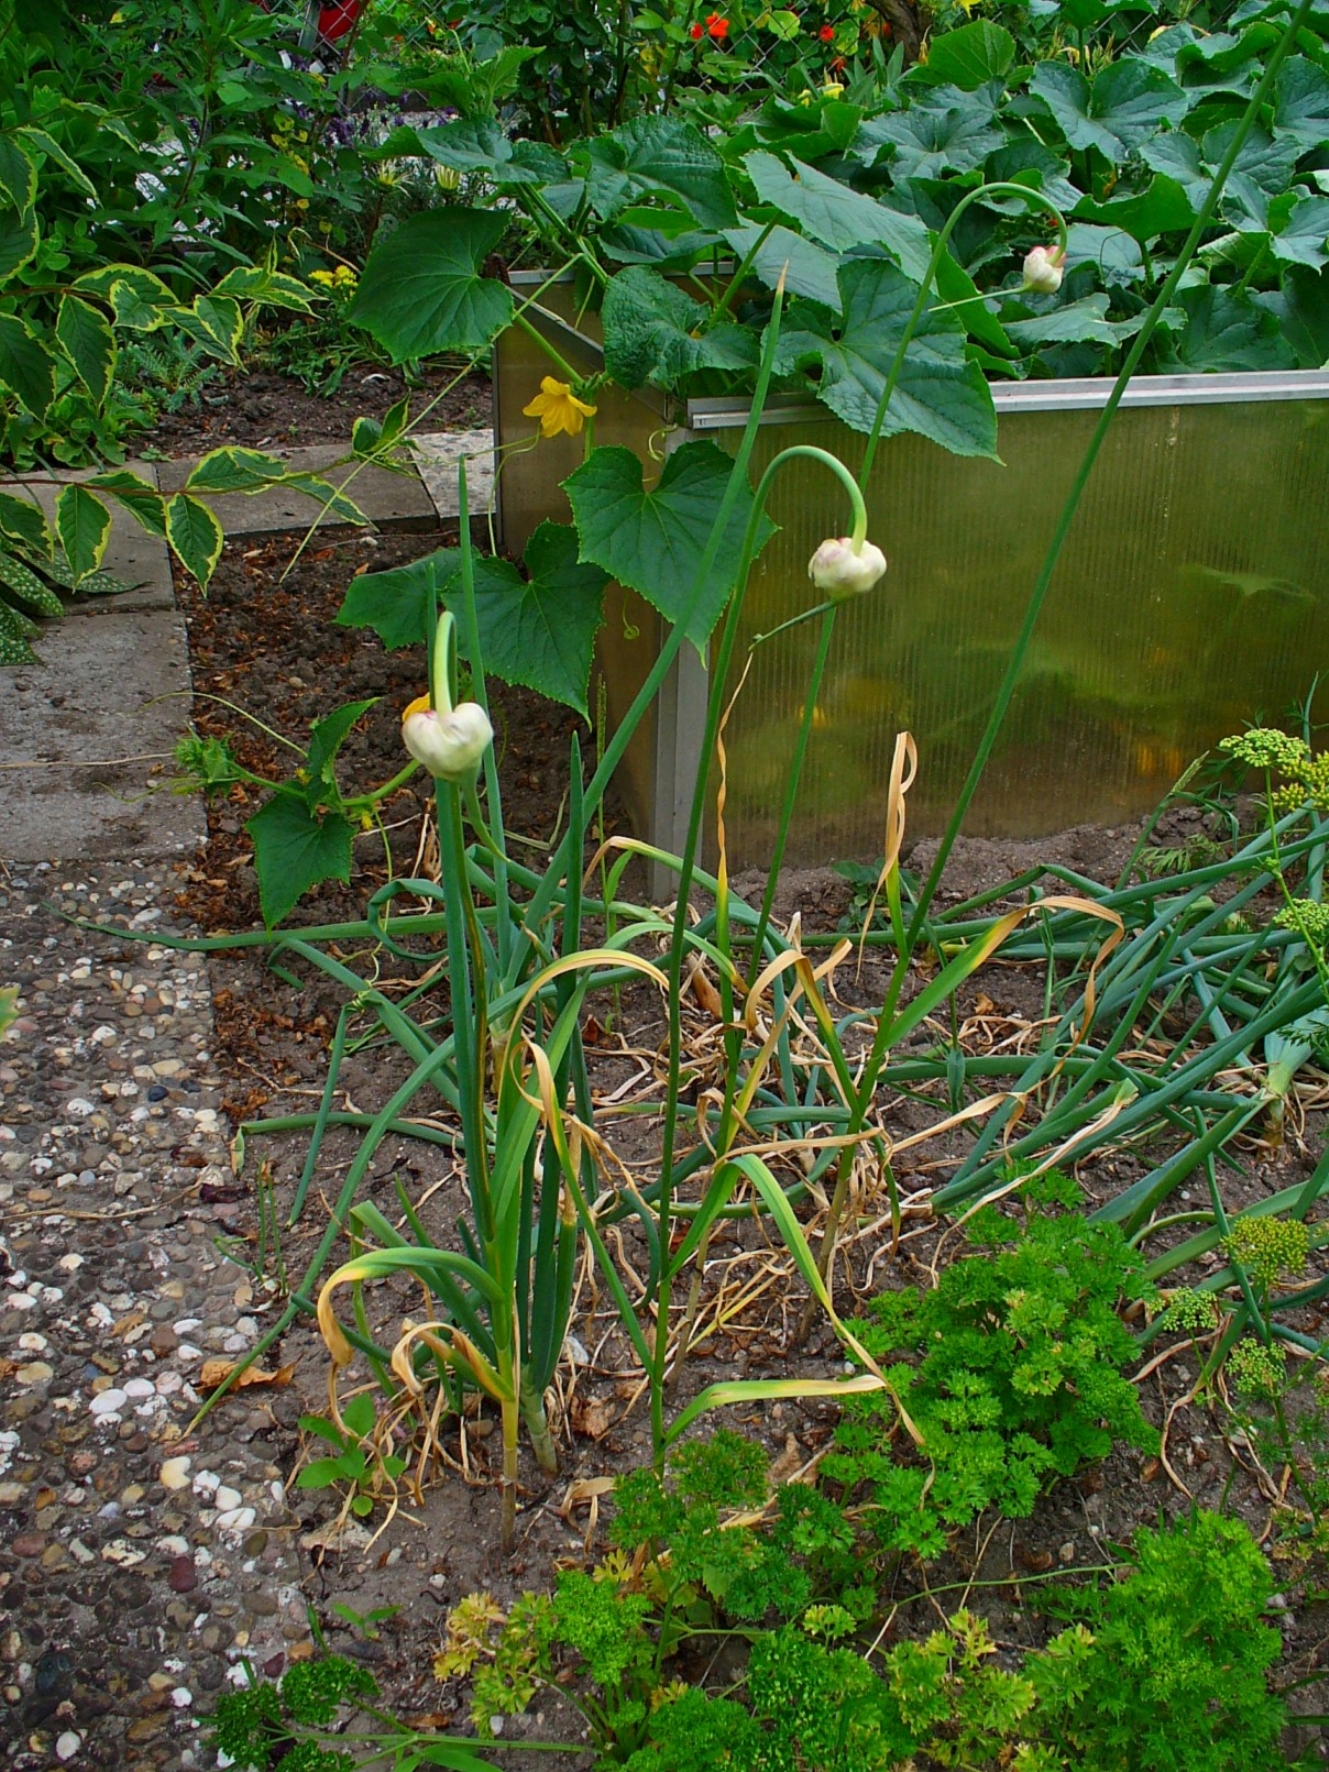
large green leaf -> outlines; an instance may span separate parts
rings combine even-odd
[[[165,506],[166,536],[171,547],[185,566],[202,585],[206,586],[219,560],[224,541],[221,524],[208,506],[197,498],[185,493],[176,493]]]
[[[14,554],[0,549],[0,583],[22,607],[22,612],[27,615],[60,618],[64,612],[64,607],[57,595],[29,565]]]
[[[526,548],[527,580],[506,560],[480,557],[473,566],[480,645],[486,673],[534,689],[587,715],[586,696],[595,635],[602,621],[602,596],[607,574],[599,565],[579,561],[576,534],[569,526],[544,522],[534,532]],[[424,643],[427,634],[430,594],[458,614],[461,645],[469,657],[464,635],[460,550],[443,549],[399,569],[352,579],[336,619],[339,625],[370,627],[389,649]]]
[[[514,141],[491,119],[473,121],[459,120],[437,127],[403,132],[414,139],[414,153],[422,153],[448,168],[463,174],[481,174],[500,186],[550,183],[567,177],[566,163],[550,146],[530,140]],[[392,137],[382,145],[384,154],[393,150]],[[395,147],[398,156],[408,144],[404,142]]]
[[[144,294],[139,282],[128,279],[118,279],[111,285],[110,299],[115,326],[128,330],[150,332],[160,329],[169,318],[179,319],[189,311],[174,304],[163,304]]]
[[[23,321],[13,314],[0,314],[0,386],[9,389],[29,412],[39,418],[44,415],[55,397],[55,362],[50,353]]]
[[[980,19],[954,30],[933,37],[928,46],[927,74],[941,82],[949,82],[963,91],[973,91],[993,79],[1003,79],[1012,66],[1015,58],[1015,39],[1003,26],[986,19]]]
[[[1291,135],[1304,152],[1329,141],[1329,76],[1322,67],[1302,56],[1293,56],[1282,62],[1275,79],[1274,130]]]
[[[260,451],[239,446],[224,446],[201,459],[190,473],[185,490],[196,494],[256,493],[278,486],[298,490],[318,503],[321,508],[357,525],[367,525],[370,521],[353,501],[328,481],[310,472],[291,469],[288,462]]]
[[[500,281],[482,276],[482,266],[509,226],[507,215],[448,207],[411,216],[378,243],[370,255],[349,310],[349,318],[369,332],[399,362],[445,351],[467,352],[485,348],[510,321],[513,307],[511,292]]]
[[[1221,209],[1223,219],[1240,233],[1267,234],[1271,229],[1269,193],[1248,176],[1234,172],[1229,177],[1222,196]]]
[[[1202,285],[1180,291],[1177,300],[1188,321],[1176,345],[1177,362],[1187,370],[1207,372],[1232,372],[1282,369],[1296,366],[1295,353],[1281,333],[1276,317],[1244,295],[1224,287]]]
[[[202,346],[208,353],[236,366],[240,364],[239,347],[244,328],[243,317],[238,302],[230,297],[215,295],[199,295],[190,309],[180,308],[173,310],[172,317],[180,329]]]
[[[438,550],[406,566],[377,573],[366,573],[351,579],[335,619],[337,625],[372,628],[389,651],[423,643],[427,635],[430,588],[432,584],[436,602],[445,585],[460,567],[460,551],[455,549]],[[476,563],[477,581],[489,563],[483,560]]]
[[[39,662],[29,643],[29,636],[36,625],[27,621],[20,612],[0,598],[0,666],[18,666]]]
[[[12,211],[0,210],[0,284],[5,281],[35,254],[38,241],[38,230],[34,212],[29,212],[21,216]]]
[[[1070,146],[1081,151],[1094,147],[1115,165],[1157,132],[1163,122],[1176,126],[1186,115],[1191,103],[1183,89],[1160,69],[1135,60],[1121,60],[1101,71],[1091,84],[1079,70],[1059,61],[1040,62],[1030,82],[1030,91],[1045,102]]]
[[[1162,234],[1188,229],[1195,218],[1195,209],[1185,187],[1168,175],[1156,174],[1144,192],[1100,204],[1087,197],[1073,211],[1077,219],[1120,229],[1143,245]]]
[[[889,208],[795,158],[793,176],[779,157],[759,150],[746,156],[744,166],[762,200],[799,225],[802,231],[839,255],[872,244],[884,246],[916,282],[921,282],[930,259],[931,245],[927,229],[920,219]]]
[[[1325,243],[1329,236],[1329,196],[1303,197],[1295,202],[1285,225],[1271,240],[1274,257],[1285,262],[1301,264],[1317,269],[1329,261]]]
[[[819,367],[818,396],[855,431],[870,432],[892,362],[917,297],[916,285],[885,261],[849,261],[839,272],[844,320],[806,301],[792,304],[779,348],[776,373]],[[960,455],[996,456],[996,419],[990,390],[978,366],[965,359],[965,325],[947,310],[925,312],[909,347],[882,434],[913,431]]]
[[[75,296],[67,295],[60,304],[55,327],[58,342],[94,401],[100,404],[109,392],[116,361],[116,344],[111,326],[101,311]]]
[[[1004,322],[1010,338],[1023,349],[1034,350],[1051,343],[1093,342],[1114,345],[1140,328],[1142,317],[1120,323],[1108,321],[1106,317],[1109,301],[1107,293],[1095,292],[1079,300],[1060,304],[1039,315]]]
[[[297,279],[277,271],[273,264],[261,266],[245,265],[234,267],[212,290],[213,297],[252,301],[263,305],[310,314],[313,310],[309,288]]]
[[[981,93],[963,93],[953,86],[940,87],[915,99],[908,109],[865,120],[854,142],[854,154],[875,164],[888,154],[892,176],[897,183],[911,177],[940,178],[947,172],[967,173],[976,169],[1007,139],[996,117],[995,81]]]
[[[26,213],[33,205],[37,192],[37,174],[34,162],[12,135],[0,134],[0,203],[20,214]]]
[[[111,514],[104,502],[79,483],[63,487],[56,502],[55,525],[57,535],[76,581],[83,579],[99,567],[104,554],[111,526]]]
[[[491,570],[475,576],[477,622],[485,670],[506,682],[526,686],[588,717],[587,695],[595,638],[603,619],[602,607],[607,571],[592,563],[579,561],[577,534],[570,526],[542,522],[527,543],[524,557],[529,576],[526,580],[506,561],[485,562]],[[444,601],[458,616],[462,653],[469,656],[462,627],[462,595],[459,569],[444,588]]]
[[[1147,166],[1173,180],[1182,187],[1193,209],[1197,211],[1207,196],[1214,172],[1204,161],[1199,144],[1181,129],[1159,133],[1141,143],[1138,151]]]
[[[95,201],[98,195],[95,187],[83,171],[58,142],[44,130],[30,126],[23,126],[15,134],[31,149],[35,149],[55,162],[83,195]]]
[[[593,209],[605,221],[615,220],[626,207],[662,193],[679,199],[699,224],[720,230],[734,225],[738,219],[723,159],[699,131],[676,117],[642,116],[586,144],[587,192]]]
[[[306,766],[306,803],[313,810],[326,798],[337,793],[334,769],[336,756],[356,723],[375,703],[378,697],[342,705],[312,727]]]
[[[1265,299],[1275,312],[1283,335],[1296,354],[1299,366],[1303,368],[1320,368],[1329,363],[1329,271],[1293,265],[1284,275],[1281,291]]]
[[[38,554],[45,555],[50,551],[51,540],[43,512],[33,499],[0,491],[0,536],[6,536],[25,545]]]
[[[149,305],[171,307],[175,299],[169,287],[155,274],[138,266],[113,263],[83,274],[76,279],[71,286],[74,291],[110,300],[116,284],[125,284]]]
[[[644,490],[642,462],[632,451],[618,447],[599,447],[564,484],[573,510],[583,559],[596,563],[620,583],[638,591],[672,623],[680,620],[696,585],[702,562],[733,469],[733,461],[708,440],[688,443],[668,456],[656,487]],[[699,648],[703,647],[735,584],[743,532],[751,509],[752,491],[743,487],[687,634]],[[764,518],[759,531],[759,547],[775,530]]]
[[[729,322],[708,328],[709,310],[651,268],[634,265],[613,276],[606,289],[602,308],[605,366],[612,378],[624,388],[637,389],[649,382],[668,388],[692,371],[708,368],[742,370],[754,367],[759,353],[756,333]]]
[[[983,168],[986,180],[1022,183],[1042,192],[1063,211],[1071,210],[1081,198],[1081,193],[1069,180],[1069,162],[1032,137],[1017,139],[988,157]],[[1029,215],[1034,207],[1015,197],[991,196],[984,199],[984,207],[1015,215]]]
[[[1290,183],[1298,152],[1295,138],[1287,135],[1275,137],[1258,124],[1251,129],[1239,151],[1232,170],[1234,175],[1247,177],[1272,195],[1285,191]],[[1217,167],[1224,159],[1234,133],[1238,126],[1235,121],[1216,126],[1204,135],[1202,145],[1204,157],[1210,167]]]
[[[154,535],[164,538],[167,532],[166,501],[154,485],[126,469],[113,469],[95,475],[88,483],[93,489],[106,492],[112,499],[130,512],[144,529]]]
[[[938,262],[935,284],[936,292],[941,304],[952,312],[972,338],[999,356],[1011,357],[1017,353],[999,321],[989,309],[972,278],[947,251]]]
[[[793,295],[801,295],[833,308],[838,307],[839,293],[836,280],[837,258],[813,242],[778,224],[768,231],[750,222],[726,231],[725,238],[741,262],[754,252],[750,267],[751,273],[769,288],[775,289],[783,274],[786,289]]]
[[[262,914],[267,927],[272,928],[287,916],[305,891],[329,878],[349,882],[354,828],[348,819],[336,811],[320,816],[309,807],[302,791],[277,793],[244,826],[254,845]]]
[[[1073,267],[1085,260],[1096,267],[1100,280],[1111,285],[1128,286],[1144,278],[1143,260],[1139,244],[1122,230],[1102,227],[1086,223],[1072,223],[1068,236],[1068,260]]]

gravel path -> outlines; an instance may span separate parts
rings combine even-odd
[[[272,1675],[309,1643],[298,1556],[274,1444],[281,1393],[257,1386],[226,1400],[191,1433],[207,1362],[239,1358],[261,1333],[272,1297],[246,1266],[222,1253],[240,1215],[209,1049],[212,1012],[203,957],[75,928],[58,913],[92,916],[141,932],[175,919],[170,866],[114,862],[72,873],[42,863],[0,878],[0,979],[20,986],[20,1018],[0,1050],[0,1684],[0,1765],[10,1768],[92,1767],[166,1772],[216,1764],[202,1741],[200,1719],[246,1656]]]

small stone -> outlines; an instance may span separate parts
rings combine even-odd
[[[56,1758],[63,1763],[71,1762],[78,1754],[82,1745],[82,1738],[76,1731],[64,1731],[57,1738],[55,1745]]]
[[[257,1517],[255,1508],[248,1506],[241,1506],[234,1509],[219,1513],[216,1520],[217,1527],[227,1531],[239,1533],[249,1531],[255,1524]]]
[[[95,1553],[91,1550],[79,1539],[75,1538],[70,1542],[69,1549],[71,1555],[78,1564],[85,1566],[95,1561]]]
[[[193,1702],[193,1696],[189,1689],[184,1687],[175,1687],[171,1692],[171,1702],[177,1709],[184,1709],[190,1707]]]
[[[53,1368],[46,1361],[37,1360],[19,1367],[14,1375],[18,1382],[25,1385],[36,1385],[48,1382],[53,1376]]]
[[[159,1480],[163,1486],[169,1490],[177,1490],[188,1487],[190,1482],[189,1471],[191,1460],[187,1455],[166,1460],[161,1467],[159,1473]]]
[[[241,1506],[243,1502],[243,1497],[241,1493],[230,1486],[222,1485],[216,1491],[214,1499],[215,1506],[221,1511],[231,1511]]]
[[[14,1555],[21,1558],[39,1558],[46,1546],[46,1538],[44,1534],[35,1532],[20,1533],[11,1541],[10,1548]]]
[[[168,1578],[169,1585],[174,1592],[182,1594],[190,1592],[197,1586],[197,1574],[192,1557],[183,1555],[175,1558],[172,1562]]]
[[[104,1417],[119,1411],[128,1400],[125,1391],[113,1386],[94,1397],[90,1406],[92,1414],[97,1417]]]
[[[124,1395],[131,1400],[142,1400],[155,1394],[155,1385],[148,1379],[137,1377],[126,1381],[123,1388]]]

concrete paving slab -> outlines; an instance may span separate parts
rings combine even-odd
[[[440,433],[421,433],[411,437],[420,475],[440,519],[455,519],[458,514],[458,487],[457,464],[460,457],[466,456],[468,503],[472,516],[484,515],[490,512],[494,495],[494,443],[492,429],[486,428]]]
[[[150,610],[168,610],[174,607],[174,594],[169,555],[162,539],[148,533],[127,510],[111,501],[112,523],[103,568],[133,588],[112,598],[96,597],[77,599],[72,608],[90,614]],[[51,521],[61,485],[90,478],[92,470],[61,473],[50,480],[25,482]],[[131,459],[124,467],[150,483],[157,484],[157,464]]]
[[[204,839],[203,809],[200,799],[147,790],[171,775],[171,752],[190,715],[188,653],[184,623],[173,610],[126,610],[122,602],[116,614],[47,623],[35,643],[43,663],[0,671],[0,861],[19,862],[168,857],[195,849]]]
[[[430,530],[437,525],[435,507],[416,473],[395,474],[381,468],[352,464],[327,472],[347,451],[342,447],[329,445],[299,449],[273,449],[266,452],[285,461],[291,470],[326,475],[330,484],[344,491],[380,530],[407,532]],[[318,504],[308,496],[292,489],[278,488],[254,494],[225,494],[206,497],[229,537],[264,537],[306,529],[315,524],[323,531],[354,529],[331,512],[320,518]],[[159,483],[164,491],[177,491],[184,485],[197,462],[191,458],[159,464]]]

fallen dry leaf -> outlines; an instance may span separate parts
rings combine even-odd
[[[231,1388],[237,1390],[258,1386],[284,1387],[290,1383],[294,1372],[294,1364],[289,1364],[272,1371],[252,1365],[239,1374]],[[200,1389],[215,1390],[228,1380],[236,1370],[237,1362],[218,1358],[206,1360],[199,1374]]]
[[[612,1403],[603,1398],[578,1396],[573,1400],[570,1413],[572,1425],[576,1432],[597,1441],[604,1437],[616,1418],[616,1412]]]
[[[340,1554],[367,1549],[372,1540],[369,1530],[353,1518],[343,1521],[333,1520],[300,1537],[301,1548],[328,1553]]]
[[[1053,1558],[1051,1552],[1044,1550],[1032,1551],[1017,1547],[1016,1559],[1024,1568],[1036,1573],[1043,1573],[1053,1566]]]
[[[587,1528],[584,1543],[588,1551],[598,1523],[599,1501],[600,1497],[613,1491],[615,1478],[603,1476],[589,1479],[579,1479],[570,1484],[556,1512],[570,1525],[574,1524],[573,1516],[577,1509],[585,1507],[589,1510]]]
[[[771,1465],[768,1474],[768,1483],[773,1488],[786,1484],[802,1467],[806,1460],[806,1453],[795,1436],[791,1433],[786,1436],[784,1448],[780,1455]]]
[[[714,1019],[719,1019],[722,1013],[722,1001],[719,993],[706,974],[702,964],[699,960],[693,963],[688,983],[693,995],[702,1009]]]

